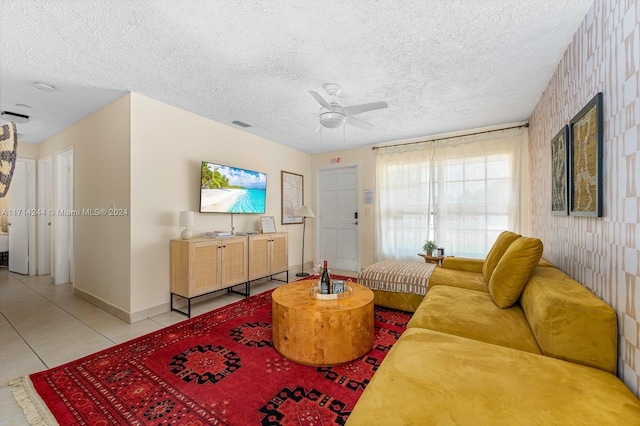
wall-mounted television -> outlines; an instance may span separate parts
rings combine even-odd
[[[207,213],[265,214],[266,190],[267,177],[265,173],[203,161],[201,167],[200,212]]]

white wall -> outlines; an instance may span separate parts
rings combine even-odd
[[[178,212],[182,210],[199,211],[200,162],[204,160],[267,173],[267,216],[274,216],[277,230],[289,233],[289,260],[290,268],[297,264],[301,251],[302,225],[280,225],[281,199],[280,171],[284,170],[305,175],[305,200],[312,196],[311,156],[305,153],[257,136],[229,125],[222,124],[138,94],[132,93],[131,98],[131,308],[134,321],[167,309],[169,301],[169,240],[178,237],[182,229],[178,225]],[[231,226],[230,214],[195,214],[194,236],[212,230],[229,230]],[[234,215],[235,231],[259,230],[259,215]],[[307,240],[307,248],[313,244]]]
[[[18,157],[22,158],[37,159],[40,157],[40,150],[41,144],[35,144],[23,142],[18,142],[17,153]]]
[[[74,209],[108,208],[113,205],[130,210],[130,163],[129,159],[130,145],[130,96],[126,95],[41,143],[39,153],[40,157],[51,155],[73,146],[74,152]],[[130,226],[128,217],[92,216],[78,216],[74,218],[75,250],[74,290],[111,312],[119,315],[130,311]],[[54,182],[56,181],[54,164]],[[55,228],[55,216],[52,224]]]
[[[36,157],[41,158],[72,146],[74,150],[74,204],[76,209],[125,209],[129,214],[122,216],[76,216],[75,221],[75,292],[125,320],[135,321],[169,309],[169,240],[179,236],[178,211],[199,209],[200,162],[204,160],[246,168],[267,173],[267,216],[274,216],[278,231],[289,232],[289,264],[293,269],[301,249],[302,225],[280,225],[281,199],[280,171],[284,170],[305,175],[305,199],[313,199],[310,155],[134,93],[130,93],[41,143]],[[230,214],[196,214],[195,236],[209,230],[230,230]],[[234,215],[235,231],[259,230],[259,215]]]

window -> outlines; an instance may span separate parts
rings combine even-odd
[[[499,233],[505,230],[519,231],[519,165],[520,157],[519,148],[522,142],[522,130],[513,135],[492,135],[492,139],[482,138],[460,138],[454,141],[434,142],[419,146],[379,149],[376,158],[377,187],[379,192],[376,255],[378,259],[415,259],[425,240],[434,240],[449,253],[458,256],[484,258]]]

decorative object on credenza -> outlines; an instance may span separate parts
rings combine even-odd
[[[598,93],[570,122],[569,167],[569,215],[576,216],[602,217],[602,188],[603,124],[603,93]]]
[[[551,183],[551,212],[555,215],[568,215],[568,183],[567,178],[568,166],[568,162],[569,126],[565,125],[561,131],[551,140],[551,166],[552,170]]]
[[[260,220],[261,226],[261,233],[265,234],[270,233],[275,233],[276,231],[275,223],[274,218],[273,216],[261,216]]]
[[[9,189],[12,178],[14,172],[17,155],[17,131],[15,123],[9,122],[10,123],[0,126],[0,197],[4,197]]]
[[[297,273],[296,276],[308,276],[309,274],[304,271],[304,245],[306,225],[306,220],[309,216],[309,218],[316,218],[311,208],[305,205],[302,205],[294,211],[294,215],[302,217],[303,225],[302,248],[302,255],[301,272]]]
[[[193,211],[181,211],[179,214],[179,225],[185,227],[181,234],[181,238],[187,240],[192,238],[192,232],[189,228],[194,225],[194,217],[195,215]]]
[[[281,171],[281,196],[282,208],[281,212],[282,216],[281,221],[281,225],[290,224],[300,224],[304,222],[301,216],[295,214],[295,210],[303,204],[304,200],[304,179],[303,175],[298,174],[285,171]]]
[[[436,243],[435,242],[431,240],[426,240],[422,248],[424,252],[428,255],[433,256],[438,247]]]

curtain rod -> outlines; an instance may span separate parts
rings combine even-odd
[[[454,136],[443,137],[437,138],[421,141],[401,143],[382,146],[373,146],[371,150],[376,150],[381,149],[412,145],[416,144],[429,143],[441,140],[453,139],[458,138],[472,136],[513,129],[525,127],[529,127],[529,123],[525,123],[523,124],[509,127],[498,129],[483,131],[472,133]]]

